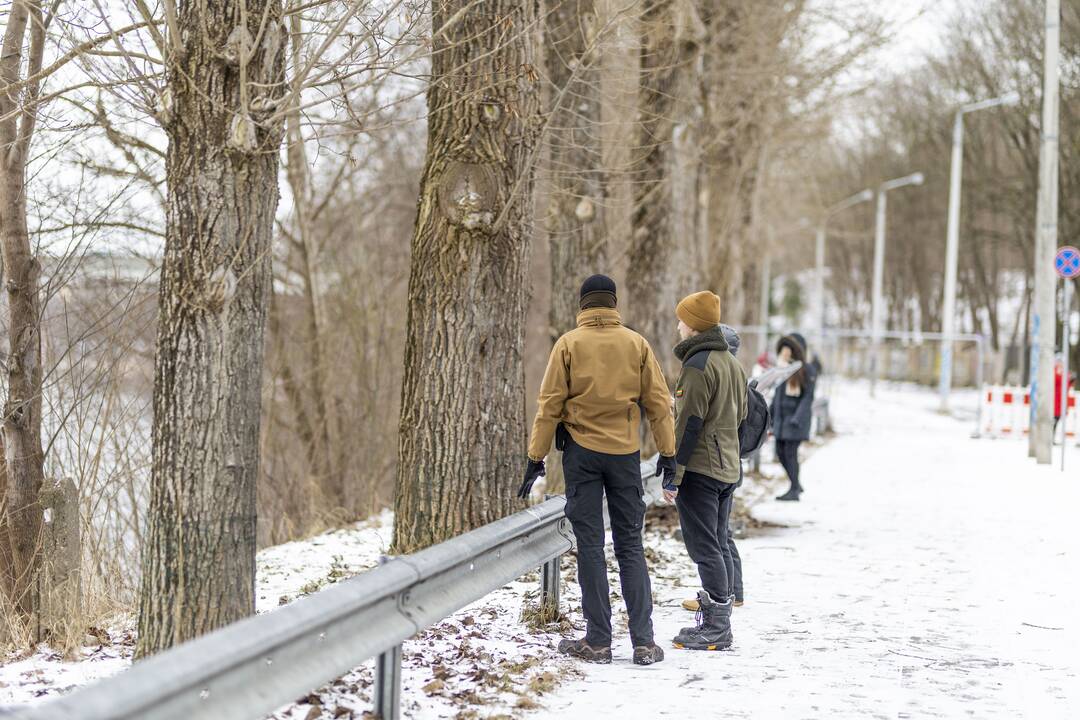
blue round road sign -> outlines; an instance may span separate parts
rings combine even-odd
[[[1072,246],[1063,246],[1057,250],[1055,258],[1055,269],[1059,277],[1066,278],[1073,278],[1080,275],[1080,250]]]

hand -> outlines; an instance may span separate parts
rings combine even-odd
[[[666,487],[670,486],[674,486],[676,473],[676,460],[674,456],[666,456],[660,455],[657,462],[655,476],[659,477],[663,473],[662,486]]]
[[[674,503],[678,494],[678,486],[670,486],[674,489],[669,490],[666,486],[663,490],[663,495],[665,500],[669,503]]]
[[[523,481],[517,493],[517,498],[522,499],[528,499],[530,495],[532,487],[537,478],[546,474],[546,468],[543,460],[535,461],[530,458],[528,459]]]

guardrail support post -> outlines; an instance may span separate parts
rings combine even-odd
[[[541,600],[543,611],[553,620],[558,618],[560,598],[560,577],[561,554],[541,566]]]
[[[375,712],[383,720],[400,720],[400,700],[401,678],[402,646],[398,645],[390,650],[377,656],[375,664]]]

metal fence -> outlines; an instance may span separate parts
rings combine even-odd
[[[350,671],[375,656],[375,711],[387,720],[399,718],[401,642],[533,569],[541,568],[541,603],[559,603],[559,558],[572,547],[572,534],[564,514],[565,498],[555,498],[415,554],[392,559],[378,567],[267,614],[249,618],[139,662],[118,675],[39,706],[18,711],[12,717],[28,720],[170,720],[259,718]]]

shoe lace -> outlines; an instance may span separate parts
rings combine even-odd
[[[696,616],[695,618],[697,627],[699,628],[703,626],[704,620],[704,615],[703,611],[699,608],[696,612]]]

